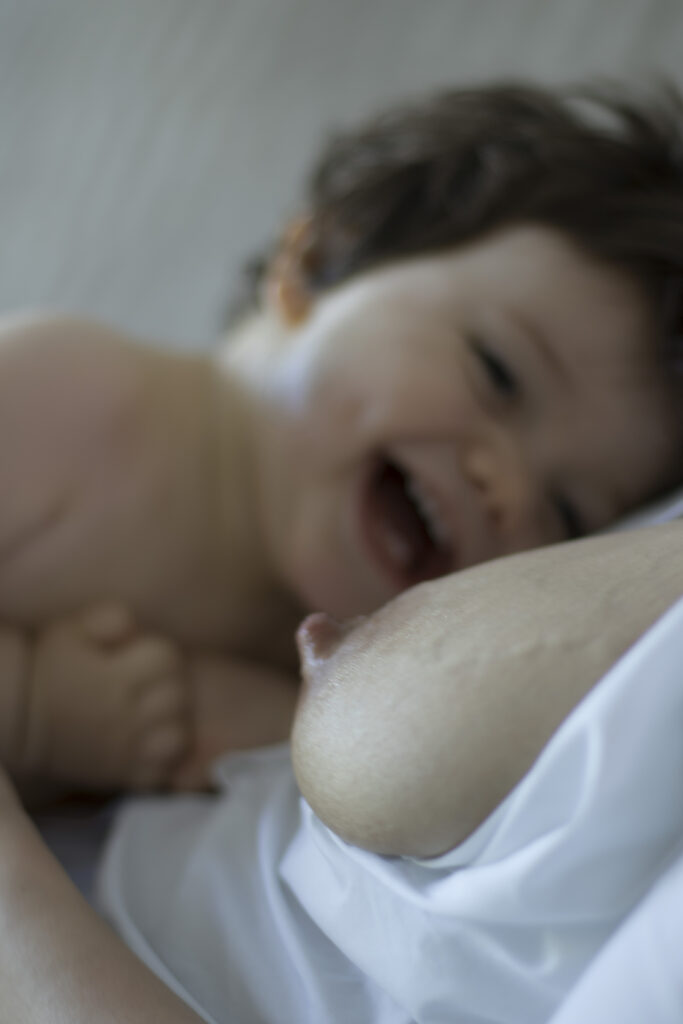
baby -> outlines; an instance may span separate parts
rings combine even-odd
[[[100,788],[202,785],[209,762],[221,751],[269,743],[288,736],[296,700],[294,628],[304,613],[318,608],[337,618],[366,614],[414,584],[500,556],[598,530],[680,478],[680,378],[674,372],[678,288],[683,270],[683,103],[672,93],[648,103],[504,85],[448,93],[385,115],[332,143],[315,171],[302,212],[255,274],[253,298],[215,354],[173,354],[105,327],[64,316],[5,318],[0,341],[0,759],[19,781],[48,778],[63,785]]]

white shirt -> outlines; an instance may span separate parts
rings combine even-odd
[[[565,720],[529,772],[491,817],[458,849],[430,862],[380,857],[348,846],[321,824],[297,793],[285,747],[223,759],[216,768],[222,796],[139,800],[125,808],[111,839],[100,877],[99,901],[129,945],[208,1021],[271,1024],[409,1024],[534,1024],[550,1020],[581,976],[675,856],[683,834],[683,599],[635,645]]]

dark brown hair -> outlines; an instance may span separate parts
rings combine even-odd
[[[449,90],[387,112],[331,140],[313,170],[303,207],[310,226],[301,264],[306,285],[314,295],[361,272],[395,259],[452,248],[503,226],[532,222],[560,230],[590,255],[629,272],[646,287],[666,318],[662,335],[681,352],[683,277],[683,99],[672,84],[662,83],[639,95],[614,84],[557,89],[506,81],[492,85]],[[271,258],[255,260],[250,269],[252,299]]]

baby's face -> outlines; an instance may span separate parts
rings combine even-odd
[[[271,368],[279,401],[288,408],[291,429],[282,433],[279,463],[273,470],[267,522],[269,541],[284,578],[308,608],[320,608],[340,617],[365,613],[415,583],[506,554],[600,529],[657,489],[667,477],[676,442],[653,357],[654,329],[651,309],[628,277],[592,262],[554,231],[521,225],[450,253],[408,260],[360,276],[318,299],[306,322],[285,336]]]

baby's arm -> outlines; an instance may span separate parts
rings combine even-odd
[[[126,947],[80,896],[41,840],[20,805],[5,774],[0,767],[0,1018],[4,1021],[30,1021],[34,1024],[53,1024],[57,1021],[68,1021],[72,1024],[112,1024],[126,1020],[127,1024],[147,1024],[151,1021],[162,1021],[166,1024],[200,1024],[201,1019],[167,989]]]
[[[185,749],[189,733],[188,697],[181,658],[173,646],[163,639],[136,631],[126,610],[116,605],[105,605],[51,623],[33,635],[9,627],[0,631],[0,760],[21,784],[50,783],[69,789],[145,788],[162,785]]]

